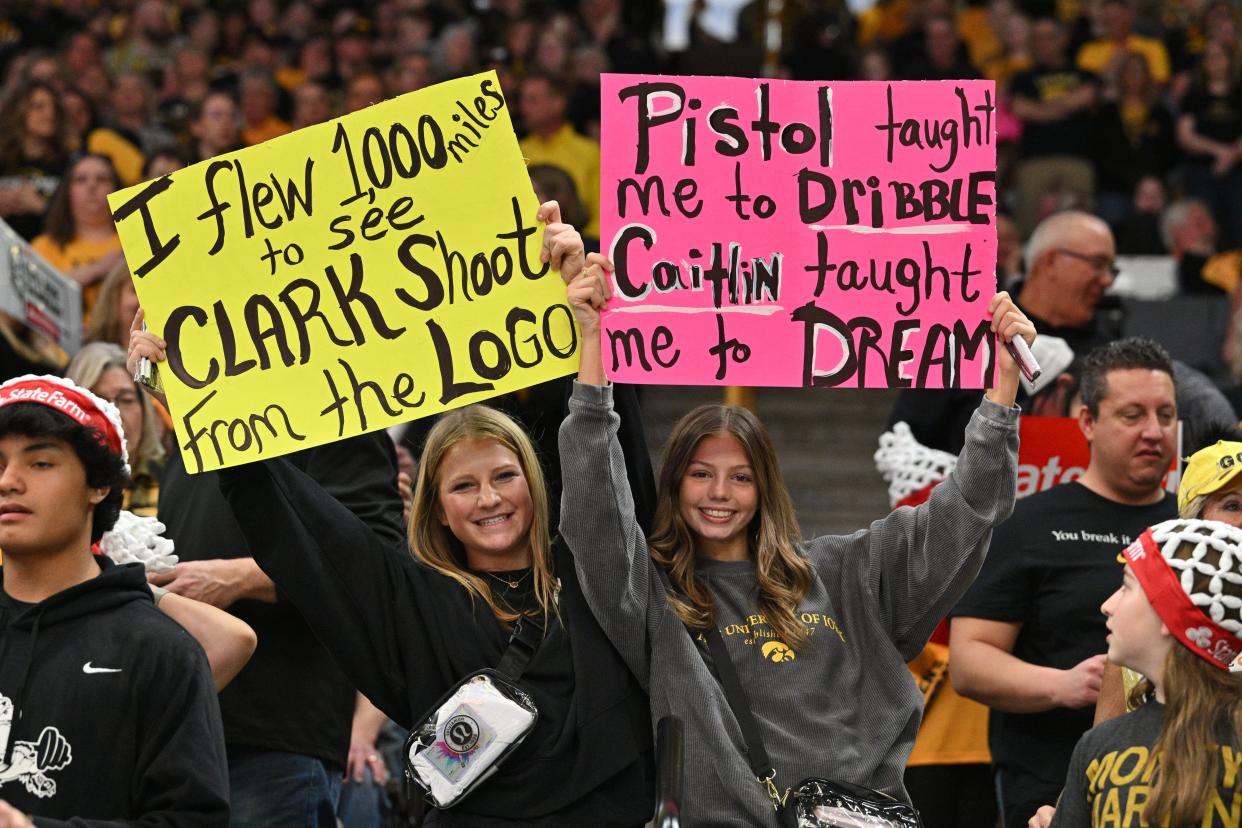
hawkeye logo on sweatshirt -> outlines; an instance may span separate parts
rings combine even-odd
[[[68,742],[55,727],[44,727],[37,742],[27,742],[19,741],[9,744],[14,715],[14,705],[10,699],[0,693],[0,799],[4,798],[3,786],[19,781],[31,795],[48,799],[56,794],[57,784],[46,773],[61,770],[72,761],[72,750]]]
[[[764,660],[776,664],[790,663],[796,660],[796,652],[778,638],[776,633],[766,622],[765,617],[761,614],[753,614],[745,617],[745,623],[724,624],[721,628],[721,633],[724,638],[729,639],[740,636],[744,645],[748,647],[758,646]],[[846,637],[834,617],[822,613],[804,612],[799,614],[799,619],[805,625],[804,629],[808,635],[814,635],[817,629],[824,628],[844,642]],[[697,638],[702,642],[707,641],[701,633]]]

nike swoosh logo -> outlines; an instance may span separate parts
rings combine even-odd
[[[87,674],[112,673],[117,673],[122,672],[122,668],[107,668],[93,667],[89,661],[83,665],[83,672]]]

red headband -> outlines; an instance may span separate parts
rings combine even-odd
[[[44,405],[66,415],[82,426],[94,429],[102,436],[104,445],[124,459],[126,455],[118,414],[115,409],[110,413],[103,407],[109,404],[101,400],[93,394],[66,380],[48,376],[25,376],[0,384],[0,407],[18,403],[32,403]]]
[[[1153,535],[1152,529],[1148,529],[1125,550],[1125,554],[1150,603],[1173,636],[1197,655],[1220,669],[1229,670],[1232,663],[1242,655],[1242,640],[1213,620],[1194,604],[1165,559]]]

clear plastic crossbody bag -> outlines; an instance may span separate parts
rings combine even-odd
[[[445,694],[411,732],[406,742],[405,765],[408,782],[435,808],[446,809],[458,804],[495,773],[534,728],[539,716],[537,708],[530,696],[516,684],[542,638],[542,628],[524,617],[516,623],[509,644],[496,669],[484,669],[466,676]]]
[[[798,828],[922,828],[920,817],[914,808],[880,792],[843,782],[836,782],[818,778],[808,778],[791,791],[785,807],[792,809]]]
[[[721,687],[742,731],[747,747],[747,759],[756,778],[770,799],[782,828],[922,828],[922,822],[916,809],[881,792],[853,784],[814,777],[805,779],[794,788],[781,792],[776,783],[776,771],[769,759],[764,742],[735,668],[719,630],[713,627],[706,631],[706,640]]]

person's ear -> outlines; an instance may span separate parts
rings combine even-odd
[[[1027,274],[1028,280],[1036,274],[1052,273],[1052,263],[1057,254],[1056,248],[1049,248],[1044,251],[1036,258]]]
[[[110,492],[110,487],[103,487],[99,488],[91,488],[88,500],[92,506],[96,506],[104,500]]]
[[[1092,442],[1096,423],[1095,419],[1086,405],[1082,405],[1077,412],[1078,425],[1089,445]]]

